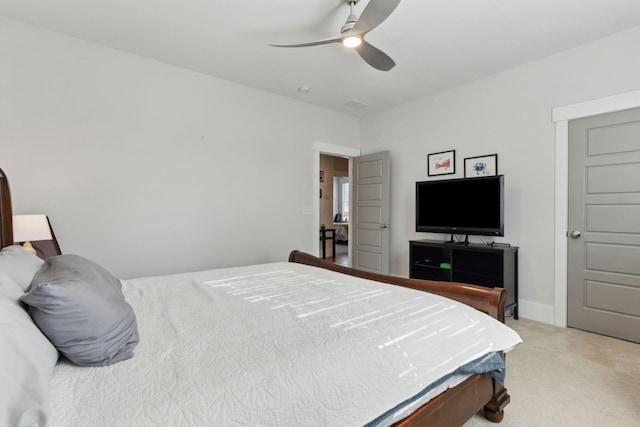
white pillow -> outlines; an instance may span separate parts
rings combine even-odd
[[[23,294],[21,287],[5,273],[0,272],[0,426],[44,426],[47,422],[49,406],[49,384],[58,355],[57,351],[33,322],[19,299]]]
[[[44,261],[34,254],[26,250],[21,245],[13,245],[3,248],[0,252],[0,273],[6,273],[13,281],[19,285],[23,292],[28,291],[32,280],[35,274],[42,266]]]

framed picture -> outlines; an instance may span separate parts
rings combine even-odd
[[[487,155],[467,158],[464,159],[465,178],[470,178],[486,176],[493,176],[497,175],[498,167],[497,163],[498,161],[498,154]]]
[[[428,154],[428,175],[431,176],[451,174],[455,174],[455,150],[450,150],[450,151]]]

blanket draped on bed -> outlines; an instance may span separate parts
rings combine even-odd
[[[80,368],[61,361],[56,368],[52,385],[52,426],[111,425],[164,425],[181,426],[204,425],[261,425],[266,426],[305,425],[386,425],[402,414],[403,408],[430,399],[429,389],[437,385],[436,394],[452,384],[444,380],[463,381],[460,371],[478,370],[504,372],[501,355],[521,342],[517,334],[505,325],[463,304],[435,295],[348,276],[299,264],[278,263],[124,281],[123,292],[137,314],[140,342],[132,359],[104,368]]]

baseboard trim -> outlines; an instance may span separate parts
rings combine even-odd
[[[518,313],[519,317],[554,325],[554,306],[537,303],[519,299],[518,302]]]

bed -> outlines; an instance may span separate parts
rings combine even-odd
[[[287,262],[265,264],[119,281],[123,297],[137,317],[136,342],[128,357],[107,366],[81,367],[55,353],[54,363],[39,361],[52,349],[28,353],[40,375],[30,374],[29,388],[37,379],[48,391],[28,409],[17,403],[23,425],[79,426],[84,425],[280,425],[459,426],[480,410],[490,420],[500,422],[510,398],[503,385],[504,354],[521,342],[516,333],[504,325],[505,291],[464,284],[434,282],[380,275],[343,267],[299,251],[292,251]],[[2,247],[13,249],[10,194],[6,177],[0,169],[0,235]],[[22,312],[17,322],[37,333]],[[17,353],[13,359],[22,362],[28,356]],[[45,265],[68,256],[50,258]],[[0,287],[3,276],[0,257]]]

